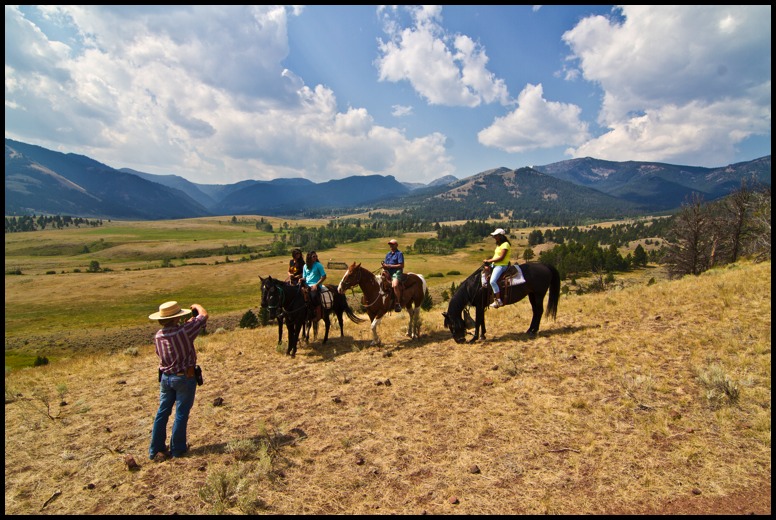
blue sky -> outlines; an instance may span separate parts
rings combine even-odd
[[[392,175],[401,181],[427,183],[447,174],[462,178],[496,167],[520,168],[588,156],[613,161],[637,160],[712,167],[759,158],[771,153],[771,6],[552,6],[5,6],[5,137],[64,152],[86,155],[116,168],[126,167],[154,174],[176,174],[196,183],[225,184],[251,179],[302,177],[318,182],[355,175]]]

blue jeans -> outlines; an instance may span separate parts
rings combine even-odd
[[[153,459],[158,452],[165,451],[166,428],[174,403],[176,409],[170,444],[170,451],[173,457],[182,456],[187,450],[187,424],[190,412],[194,402],[197,385],[195,377],[188,378],[184,376],[169,375],[163,374],[160,384],[160,404],[153,425],[151,443],[149,449],[149,458]]]
[[[490,280],[490,284],[494,294],[497,299],[499,296],[500,289],[498,285],[498,280],[501,274],[508,266],[504,265],[493,266]]]

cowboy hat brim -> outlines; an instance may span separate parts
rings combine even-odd
[[[167,316],[163,316],[160,312],[156,312],[148,316],[151,321],[152,320],[168,319],[186,316],[192,313],[191,309],[181,309],[180,311],[172,315]]]

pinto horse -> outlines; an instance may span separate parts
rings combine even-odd
[[[370,345],[380,345],[381,341],[377,332],[377,328],[383,316],[394,308],[394,295],[389,283],[385,279],[354,262],[347,269],[338,286],[338,291],[342,294],[356,286],[360,287],[363,294],[362,303],[365,308],[371,322],[371,328],[373,339]],[[422,275],[407,272],[402,289],[401,306],[407,310],[410,318],[406,335],[413,339],[420,337],[420,308],[425,296],[427,285]]]
[[[526,281],[518,285],[508,285],[508,275],[500,280],[502,302],[506,305],[513,304],[528,296],[533,312],[531,323],[526,333],[531,337],[536,337],[544,310],[543,304],[545,295],[549,292],[547,307],[547,314],[555,320],[560,293],[560,275],[553,265],[533,262],[519,265]],[[447,312],[443,312],[444,326],[450,330],[456,343],[465,343],[466,327],[464,316],[470,320],[468,306],[475,306],[474,334],[471,342],[477,341],[480,336],[485,339],[485,325],[484,312],[487,305],[493,301],[493,292],[489,285],[483,289],[481,281],[481,267],[462,282],[450,300]],[[507,285],[503,285],[505,278]]]
[[[266,278],[260,277],[261,283],[261,307],[267,308],[270,319],[277,319],[279,326],[279,343],[282,343],[282,328],[284,321],[288,331],[288,346],[286,354],[295,357],[300,333],[307,324],[310,318],[310,310],[299,285],[290,285],[279,279],[274,279],[270,276]],[[328,337],[330,326],[329,314],[324,312],[323,317],[325,325],[325,342]]]

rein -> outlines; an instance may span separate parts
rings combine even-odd
[[[279,305],[271,305],[268,297],[266,298],[267,302],[267,308],[270,309],[274,309],[278,307],[282,307],[282,305],[284,298],[284,292],[281,286],[278,285],[273,283],[274,288],[280,293],[279,301]]]
[[[364,271],[368,271],[364,268],[360,266],[357,272],[358,277],[350,287],[351,291],[357,285],[361,287],[361,283]],[[364,304],[364,308],[368,308],[377,303],[381,294],[381,290],[378,286],[378,292],[376,298],[372,302],[368,304]],[[372,274],[376,275],[379,270],[372,272]]]
[[[463,306],[462,311],[464,318],[464,328],[465,334],[474,336],[474,332],[470,332],[466,327],[467,321],[473,321],[470,314],[470,309],[477,294],[479,283],[480,283],[479,278],[482,268],[481,267],[476,270],[463,282],[462,286],[465,286],[465,293],[466,297],[465,299],[466,305]]]
[[[273,283],[274,287],[279,293],[278,305],[270,305],[268,297],[267,301],[267,309],[274,309],[281,308],[283,311],[277,314],[281,317],[286,316],[292,316],[299,312],[305,310],[305,307],[301,307],[295,310],[290,311],[285,308],[286,298],[286,293],[283,287],[280,283]]]

